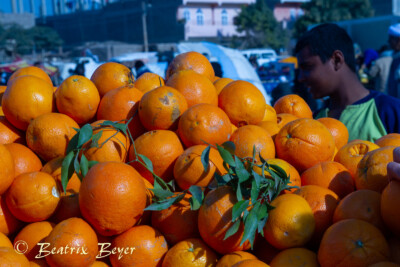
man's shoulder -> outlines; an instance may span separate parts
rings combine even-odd
[[[371,94],[377,105],[387,105],[391,106],[394,105],[400,109],[400,99],[388,95],[377,91],[372,91],[372,89],[370,94]]]

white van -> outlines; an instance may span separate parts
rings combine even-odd
[[[268,48],[254,48],[256,49],[252,49],[242,50],[241,53],[248,59],[252,58],[250,57],[255,57],[257,60],[258,66],[260,66],[266,63],[277,60],[277,54],[275,51],[275,50]]]

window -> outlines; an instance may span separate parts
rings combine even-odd
[[[190,11],[187,9],[185,9],[183,15],[186,22],[190,21]]]
[[[199,9],[196,11],[197,25],[204,25],[204,17],[203,13],[201,9]]]
[[[228,15],[226,10],[224,8],[221,13],[221,21],[222,25],[228,25]]]

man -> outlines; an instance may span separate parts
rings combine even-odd
[[[389,50],[389,49],[388,45],[384,46],[380,49],[380,57],[373,62],[371,67],[369,71],[369,75],[375,80],[375,90],[385,93],[389,93],[387,91],[387,86],[389,74],[390,69],[392,61],[392,50]]]
[[[335,24],[328,24],[320,25],[307,32],[301,37],[296,45],[295,52],[298,59],[299,67],[299,81],[304,82],[315,99],[319,99],[329,96],[329,101],[327,101],[327,106],[323,108],[316,114],[316,118],[323,117],[330,117],[338,119],[347,126],[349,133],[349,141],[356,139],[360,139],[373,141],[389,133],[400,132],[400,100],[375,91],[369,91],[361,84],[356,73],[356,66],[353,43],[346,31]]]
[[[390,162],[387,166],[387,170],[390,181],[391,179],[400,181],[400,147],[398,147],[394,149],[393,154],[393,162]]]
[[[388,31],[389,39],[389,44],[393,51],[393,56],[392,54],[393,59],[390,67],[388,81],[388,94],[394,97],[400,98],[400,23],[390,26]]]

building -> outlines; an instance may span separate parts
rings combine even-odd
[[[273,12],[275,17],[278,22],[282,23],[283,28],[287,28],[288,24],[293,22],[298,18],[304,14],[304,12],[301,8],[301,5],[306,2],[308,2],[311,0],[281,0],[280,3],[277,3],[274,8]]]
[[[255,0],[183,0],[177,11],[177,21],[184,21],[184,40],[191,40],[212,38],[225,37],[231,37],[235,35],[239,35],[234,24],[234,19],[240,12],[242,6],[254,3],[257,1]]]

